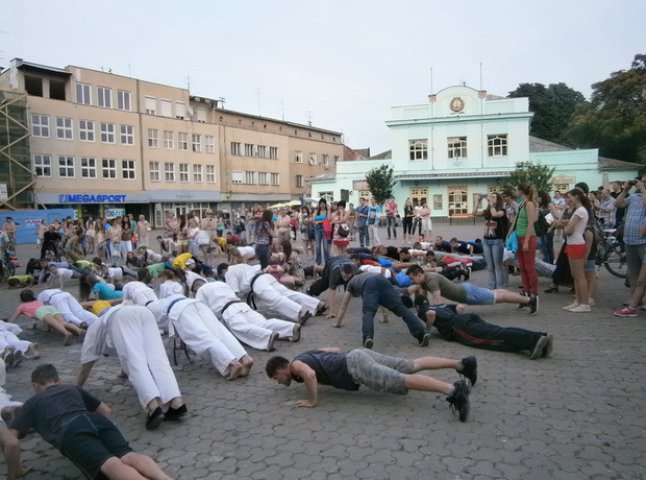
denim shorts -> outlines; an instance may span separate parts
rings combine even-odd
[[[464,303],[471,305],[491,305],[495,304],[495,295],[494,291],[485,288],[479,287],[469,283],[464,283],[461,285],[465,288],[467,295],[466,302]]]
[[[587,260],[584,265],[584,271],[587,272],[594,272],[596,269],[596,260],[592,259],[594,260]]]
[[[405,385],[405,375],[413,373],[414,361],[400,358],[383,355],[367,349],[356,349],[348,352],[346,359],[348,370],[353,379],[357,384],[364,385],[378,392],[386,392],[398,394],[406,394],[408,390]]]

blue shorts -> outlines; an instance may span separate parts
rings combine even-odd
[[[495,295],[494,291],[485,288],[479,287],[469,283],[463,283],[462,285],[466,291],[467,295],[466,304],[471,305],[491,305],[495,304]]]
[[[594,272],[596,269],[596,260],[592,259],[594,260],[587,260],[584,265],[584,271],[587,272]]]

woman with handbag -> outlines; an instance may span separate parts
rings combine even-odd
[[[331,239],[331,226],[329,218],[328,219],[330,213],[328,208],[327,201],[323,198],[321,198],[317,208],[314,213],[314,230],[315,238],[316,260],[316,264],[320,266],[323,262],[327,263],[329,256],[329,247],[328,238]]]
[[[274,237],[276,237],[276,233],[274,229],[273,216],[273,212],[270,210],[264,210],[260,219],[257,220],[255,224],[255,253],[260,262],[261,269],[265,269],[270,264],[272,243]]]
[[[515,233],[518,237],[518,246],[517,259],[525,295],[538,297],[538,277],[535,266],[535,258],[537,246],[537,238],[534,229],[534,225],[537,220],[538,210],[536,200],[536,194],[533,186],[526,184],[522,184],[518,186],[518,191],[522,202],[518,212],[512,233]]]
[[[335,256],[343,256],[347,255],[347,248],[349,244],[349,239],[350,229],[348,224],[349,214],[346,210],[346,202],[342,200],[337,203],[337,209],[331,216],[330,220],[333,230],[333,244],[336,248]]]
[[[503,268],[504,239],[508,230],[509,226],[502,198],[499,193],[493,192],[488,195],[488,206],[481,212],[476,211],[473,215],[482,215],[485,220],[485,226],[483,236],[483,253],[487,263],[488,279],[488,288],[492,290],[506,287],[506,278]],[[481,196],[479,204],[487,197]]]

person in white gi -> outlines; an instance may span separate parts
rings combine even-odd
[[[170,296],[174,294],[184,294],[184,288],[182,284],[175,280],[175,273],[169,269],[162,271],[159,278],[164,281],[159,285],[158,294],[158,298],[165,298]]]
[[[197,280],[192,286],[197,290],[195,298],[208,306],[239,340],[255,349],[270,351],[274,350],[274,342],[277,338],[290,340],[294,342],[300,339],[301,324],[273,318],[267,319],[239,299],[229,285],[221,281],[206,283]]]
[[[97,320],[96,315],[84,309],[78,301],[68,292],[63,291],[59,289],[47,289],[40,292],[37,297],[37,300],[44,304],[54,306],[56,310],[62,314],[65,321],[76,325],[82,328],[88,327]]]
[[[291,290],[278,282],[272,275],[262,272],[259,265],[238,264],[234,265],[220,264],[217,269],[219,277],[224,275],[226,282],[241,299],[252,291],[259,304],[259,308],[266,308],[287,319],[304,324],[310,316],[317,314],[322,304],[320,300],[303,293]]]
[[[150,302],[158,300],[157,296],[152,288],[148,287],[145,283],[137,281],[129,281],[122,287],[123,301],[126,302],[126,301],[136,305],[145,306]]]
[[[197,288],[194,288],[195,282],[198,281],[205,283],[207,282],[207,279],[203,276],[196,273],[190,270],[184,270],[186,284],[188,287],[190,297],[195,297],[195,293]]]
[[[145,307],[134,305],[123,305],[111,306],[107,301],[96,301],[92,307],[99,320],[88,329],[83,342],[81,356],[81,369],[77,378],[77,384],[82,387],[87,379],[95,362],[102,356],[116,351],[123,371],[127,373],[129,380],[136,392],[140,403],[147,412],[146,429],[153,430],[165,419],[176,419],[188,412],[183,400],[173,371],[171,367],[152,312]],[[161,408],[167,404],[168,408],[165,415]]]
[[[22,329],[18,325],[0,320],[0,352],[4,360],[8,366],[16,366],[21,362],[23,358],[39,358],[40,355],[34,343],[24,340],[22,340],[17,336],[22,333]]]
[[[11,400],[11,395],[6,392],[4,388],[6,381],[6,374],[5,363],[0,357],[0,448],[3,451],[6,465],[6,478],[10,480],[24,477],[33,468],[21,466],[21,458],[20,441],[10,430],[5,422],[10,423],[14,416],[16,409],[22,406],[22,402],[16,402]]]
[[[208,355],[215,368],[228,380],[232,380],[241,376],[247,376],[253,364],[253,360],[246,352],[238,341],[217,318],[207,305],[197,300],[188,298],[182,295],[176,294],[169,297],[148,303],[147,308],[151,310],[157,320],[159,328],[168,330],[170,338],[175,336],[175,331],[183,342],[198,355]]]

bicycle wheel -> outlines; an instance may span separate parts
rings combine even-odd
[[[617,243],[609,246],[604,253],[603,260],[603,264],[608,271],[613,275],[620,278],[626,278],[627,274],[626,259],[625,253],[621,245]]]

